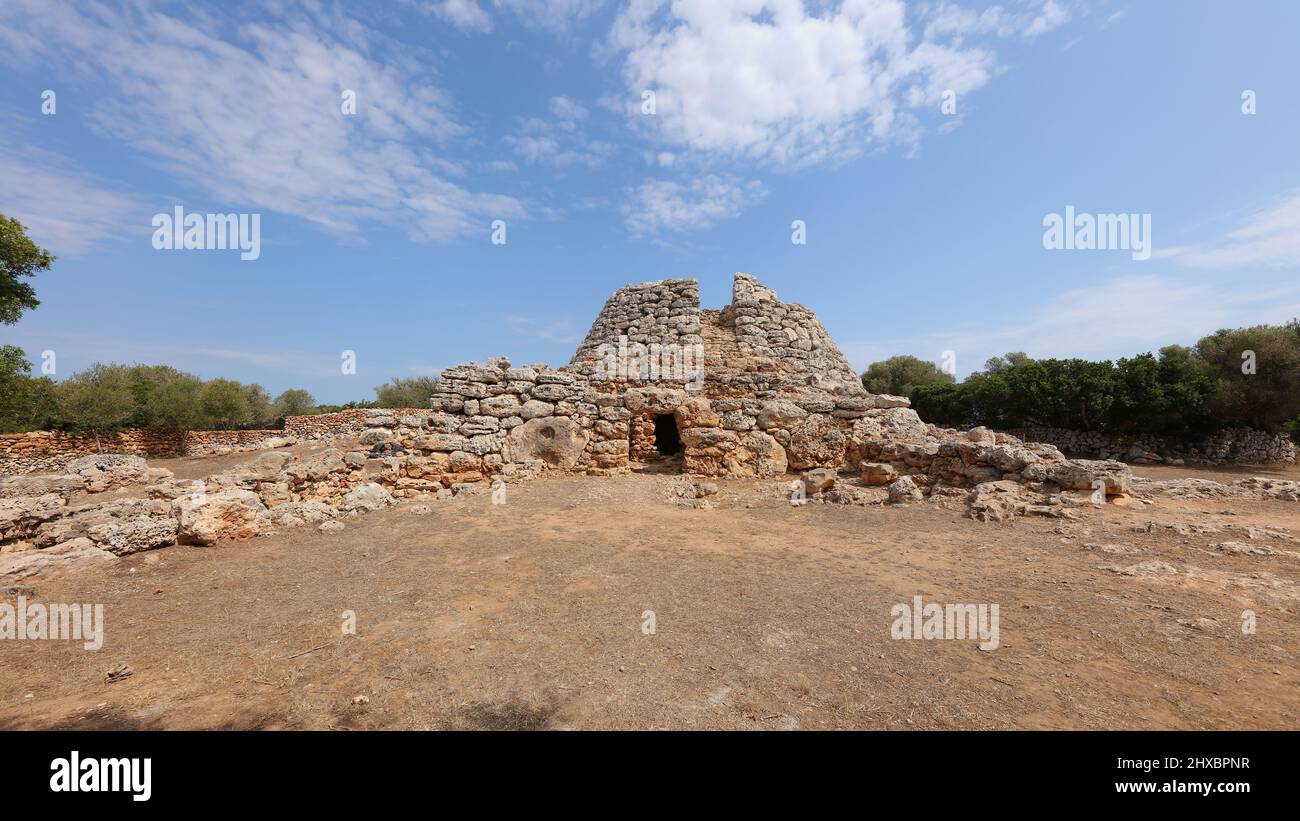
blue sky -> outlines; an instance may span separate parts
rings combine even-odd
[[[322,403],[372,398],[375,384],[494,355],[564,365],[609,293],[624,284],[668,277],[698,277],[706,308],[726,304],[733,271],[751,272],[785,299],[812,307],[857,367],[899,352],[936,360],[951,349],[961,376],[1007,349],[1043,356],[1113,357],[1191,341],[1214,329],[1300,317],[1300,94],[1300,4],[1034,0],[981,3],[779,0],[619,3],[597,0],[420,0],[374,4],[0,3],[0,212],[19,217],[60,260],[34,282],[43,305],[0,333],[35,359],[54,350],[60,379],[95,361],[168,363],[202,375],[260,382],[272,392],[306,386]],[[154,250],[152,217],[179,204],[188,212],[261,214],[261,257],[242,262],[237,251]],[[1045,250],[1043,218],[1072,205],[1081,212],[1150,214],[1154,254],[1146,261],[1121,250]],[[342,351],[356,351],[357,374],[340,373]],[[804,220],[808,243],[791,244],[791,221]],[[340,112],[342,91],[356,91],[356,114]],[[506,221],[506,244],[489,241],[495,219]],[[55,114],[42,114],[43,91],[55,91]],[[1256,114],[1242,113],[1243,91],[1255,92]],[[643,91],[655,91],[655,113],[642,113]],[[943,111],[944,92],[953,91],[956,114]]]

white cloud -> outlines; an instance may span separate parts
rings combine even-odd
[[[601,8],[605,0],[490,0],[490,7],[501,15],[508,15],[524,25],[559,32],[572,25],[585,20]],[[462,29],[485,33],[493,30],[493,20],[479,0],[438,0],[428,7],[437,17]]]
[[[559,168],[581,164],[591,168],[599,167],[615,150],[614,144],[588,137],[582,128],[589,115],[585,107],[568,97],[556,96],[549,99],[548,106],[555,119],[549,121],[538,118],[521,119],[519,133],[506,137],[505,141],[520,158],[529,163],[550,165]]]
[[[1229,232],[1220,241],[1158,250],[1153,254],[1154,258],[1167,259],[1185,266],[1210,269],[1220,269],[1250,267],[1275,268],[1300,267],[1300,190],[1289,194],[1270,206],[1257,210],[1248,217],[1241,226]]]
[[[1034,358],[1062,357],[1107,358],[1133,355],[1176,343],[1189,344],[1217,329],[1287,321],[1300,315],[1300,283],[1270,287],[1244,287],[1238,283],[1192,282],[1180,278],[1146,275],[1121,277],[1100,284],[1066,291],[1020,316],[1006,318],[1001,326],[981,315],[978,326],[932,331],[891,340],[847,341],[840,346],[859,370],[890,355],[909,354],[938,362],[946,349],[956,352],[958,372],[962,375],[981,368],[987,358],[1011,351],[1024,351]]]
[[[16,218],[24,224],[33,240],[58,256],[81,255],[104,243],[134,238],[146,243],[153,232],[148,220],[154,212],[135,198],[109,190],[110,183],[78,169],[66,157],[36,148],[10,149],[0,144],[0,180],[5,181],[0,191],[0,213]]]
[[[634,192],[633,202],[625,207],[626,225],[633,235],[639,236],[667,231],[695,230],[708,227],[722,220],[736,217],[745,207],[766,197],[766,189],[757,181],[742,182],[733,178],[707,174],[685,183],[663,180],[645,182]]]
[[[476,0],[440,0],[431,7],[434,14],[457,27],[474,31],[487,32],[492,30],[492,21],[488,14],[477,4]]]
[[[8,25],[0,29],[0,61],[10,43],[12,60],[56,60],[114,84],[114,93],[96,104],[89,119],[105,134],[121,139],[178,178],[188,180],[222,203],[295,215],[342,234],[357,234],[363,221],[396,225],[417,241],[445,241],[482,230],[491,218],[523,216],[523,207],[512,197],[470,191],[444,178],[459,165],[434,150],[468,131],[454,119],[450,99],[430,79],[427,67],[353,20],[340,17],[287,19],[271,24],[246,24],[224,33],[218,20],[179,19],[142,5],[117,11],[94,5],[82,11],[69,6],[19,0],[10,4]],[[356,91],[357,114],[345,117],[340,109],[343,90]]]
[[[1020,36],[1032,39],[1064,24],[1069,18],[1068,11],[1053,0],[1043,0],[1038,6],[1019,11],[1011,11],[999,5],[990,6],[979,12],[948,2],[941,2],[931,13],[925,31],[925,39],[956,35],[988,35],[1002,37]]]
[[[603,6],[605,0],[494,0],[494,7],[510,12],[524,24],[553,31],[559,31],[586,20]]]
[[[945,89],[964,95],[987,85],[997,67],[993,51],[965,44],[964,36],[1019,33],[1029,38],[1064,22],[1066,12],[1051,0],[1037,7],[1037,16],[1013,15],[997,7],[980,15],[946,4],[917,13],[930,16],[929,27],[921,37],[910,28],[902,0],[843,0],[806,7],[804,0],[656,0],[634,0],[619,15],[609,37],[610,48],[624,54],[623,74],[633,118],[668,143],[697,151],[794,167],[851,157],[874,145],[897,143],[914,146],[924,132],[921,116],[935,111]],[[650,116],[640,114],[641,94],[647,89],[656,93],[656,113]]]
[[[586,108],[573,99],[563,96],[558,96],[550,98],[549,107],[556,118],[565,123],[574,123],[587,119],[588,115]]]
[[[1063,25],[1069,18],[1068,12],[1053,0],[1046,0],[1038,16],[1034,18],[1025,31],[1025,35],[1029,37],[1035,37]]]

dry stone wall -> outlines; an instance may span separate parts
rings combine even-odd
[[[208,455],[236,450],[253,450],[290,444],[293,439],[280,430],[189,431],[160,428],[133,429],[104,434],[45,431],[0,435],[0,474],[19,474],[60,471],[70,462],[80,457],[104,453],[116,453],[169,459],[180,455]]]
[[[743,352],[761,361],[760,370],[776,369],[788,375],[791,385],[815,388],[837,394],[860,395],[865,393],[857,373],[811,310],[799,304],[781,302],[770,288],[762,285],[751,275],[739,273],[734,276],[732,302],[724,312],[724,320],[732,324]]]
[[[605,304],[566,370],[590,379],[596,377],[624,340],[629,349],[624,356],[633,360],[631,366],[639,371],[639,358],[651,355],[651,346],[681,349],[700,345],[700,295],[698,282],[687,279],[669,279],[627,286],[618,290]],[[623,373],[625,377],[630,363],[623,361]]]
[[[1012,430],[1008,433],[1026,441],[1049,443],[1067,454],[1102,459],[1118,459],[1136,464],[1161,463],[1242,463],[1295,462],[1297,446],[1284,434],[1273,434],[1248,428],[1225,429],[1201,441],[1191,442],[1150,435],[1115,435],[1056,428],[1035,427]]]

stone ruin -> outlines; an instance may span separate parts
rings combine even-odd
[[[887,486],[894,501],[922,497],[934,487],[964,488],[991,482],[1013,482],[1050,500],[1056,492],[1086,491],[1087,499],[1127,494],[1129,470],[1120,462],[1067,460],[1058,449],[983,430],[960,432],[924,424],[904,397],[868,394],[854,369],[810,309],[783,301],[749,274],[735,274],[730,304],[721,309],[702,309],[696,280],[663,280],[624,287],[609,298],[569,364],[555,370],[543,364],[516,367],[503,358],[444,369],[427,411],[367,410],[362,443],[376,447],[395,442],[405,451],[382,481],[397,496],[413,496],[497,478],[510,482],[549,469],[603,475],[655,462],[696,477],[770,479],[819,469],[812,495],[835,489],[824,481],[828,470],[845,488]],[[1032,512],[1032,499],[1020,503]]]
[[[963,497],[970,517],[984,522],[1026,515],[1075,516],[1075,508],[1160,493],[1300,500],[1300,482],[1246,480],[1229,484],[1136,481],[1122,461],[1066,459],[1056,447],[978,428],[961,432],[924,423],[903,397],[870,394],[811,310],[784,302],[748,274],[735,274],[732,303],[720,310],[701,309],[695,280],[666,280],[624,287],[609,299],[570,363],[556,370],[545,365],[514,366],[502,358],[445,369],[426,409],[366,409],[361,433],[351,429],[333,446],[307,456],[276,450],[202,480],[182,481],[134,456],[99,455],[70,462],[62,475],[0,477],[0,581],[22,580],[48,571],[178,543],[204,545],[312,523],[323,531],[340,530],[345,518],[408,501],[433,500],[526,480],[548,470],[608,475],[651,464],[692,477],[776,479],[793,502],[863,504]],[[96,499],[97,494],[143,484],[143,497]],[[712,481],[694,481],[686,497],[698,500],[718,490]],[[429,504],[414,504],[412,513],[431,513]]]

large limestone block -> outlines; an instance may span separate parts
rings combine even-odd
[[[844,464],[848,440],[843,431],[837,428],[831,418],[825,415],[813,415],[791,429],[791,437],[787,452],[791,467],[798,469],[817,467],[839,467]]]
[[[204,496],[180,497],[171,504],[179,522],[179,542],[190,544],[210,545],[222,540],[237,540],[250,538],[263,532],[269,525],[265,507],[257,495],[249,490],[234,489]]]
[[[503,455],[507,462],[523,462],[533,459],[540,459],[552,467],[568,470],[573,468],[582,454],[592,434],[570,419],[558,417],[529,420],[513,428],[506,437]]]
[[[757,416],[757,422],[760,428],[765,430],[772,429],[788,429],[799,423],[808,416],[807,411],[790,401],[786,400],[775,400],[764,403]]]
[[[146,460],[140,457],[116,454],[98,454],[75,459],[67,464],[66,469],[68,473],[81,476],[85,483],[87,492],[96,493],[119,487],[145,483],[148,478],[148,466]]]
[[[69,508],[63,517],[43,524],[33,540],[38,547],[54,545],[80,537],[89,538],[98,547],[119,556],[170,545],[176,543],[177,525],[168,502],[150,499],[121,499],[108,502],[90,504]]]

